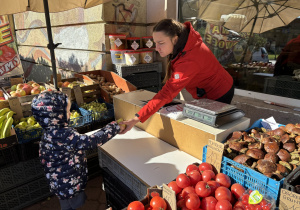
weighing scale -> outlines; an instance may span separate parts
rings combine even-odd
[[[237,108],[236,106],[208,99],[199,99],[188,102],[186,102],[183,110],[183,114],[184,116],[195,120],[200,122],[214,127],[218,127],[222,125],[226,124],[243,117],[245,114],[242,110],[238,109]]]

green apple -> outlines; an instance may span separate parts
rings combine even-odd
[[[11,91],[16,91],[17,87],[18,86],[15,85],[11,86]]]

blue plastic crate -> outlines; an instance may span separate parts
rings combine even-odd
[[[43,131],[43,128],[39,127],[41,128],[37,128],[30,130],[22,130],[18,128],[15,128],[16,134],[18,138],[18,143],[21,144],[29,142],[33,140],[39,139],[42,135]]]
[[[246,132],[251,131],[251,129],[256,128],[254,127],[262,128],[263,127],[262,120],[263,119],[260,119],[256,121],[252,124],[252,126],[247,129]],[[278,127],[283,126],[284,126],[286,125],[280,124],[279,123]]]
[[[277,181],[264,175],[259,172],[252,169],[236,162],[224,156],[222,157],[221,168],[221,173],[223,173],[227,175],[231,178],[232,183],[238,183],[247,188],[249,188],[252,190],[258,190],[262,193],[268,195],[273,198],[277,201],[279,197],[280,190],[283,185],[284,179]],[[206,163],[207,145],[203,147],[203,152],[202,161]]]
[[[70,119],[69,124],[69,126],[74,127],[79,127],[93,123],[92,122],[92,116],[90,112],[80,107],[78,107],[77,103],[73,103],[72,102],[71,111],[75,110],[81,114],[81,116],[76,118]]]

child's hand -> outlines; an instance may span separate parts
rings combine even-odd
[[[127,125],[122,122],[124,122],[122,118],[121,118],[116,121],[119,125],[120,126],[120,130],[119,133],[121,133],[125,130],[126,126]]]

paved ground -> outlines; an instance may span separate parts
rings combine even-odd
[[[105,193],[102,189],[102,176],[98,176],[98,177],[92,179],[88,181],[87,187],[86,190],[87,199],[84,206],[78,209],[79,210],[105,210],[106,208],[106,200]],[[57,196],[53,196],[40,202],[26,208],[23,210],[60,210],[60,205]]]

